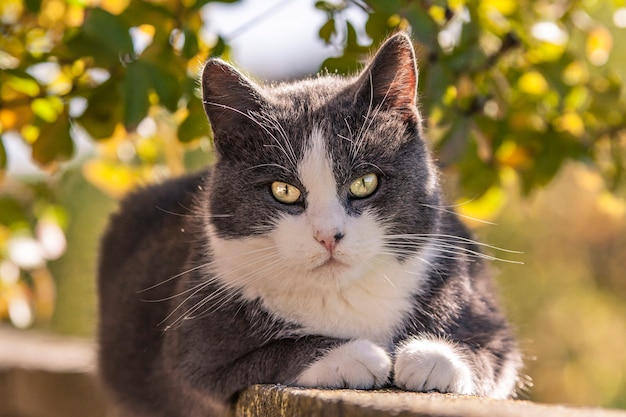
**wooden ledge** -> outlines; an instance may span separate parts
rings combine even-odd
[[[582,408],[532,403],[528,401],[510,400],[494,400],[475,397],[431,393],[425,394],[391,390],[368,391],[303,389],[276,385],[258,385],[250,388],[241,394],[236,405],[231,412],[231,417],[383,417],[391,416],[400,417],[531,417],[626,417],[626,412],[622,411],[591,408]]]
[[[447,417],[626,417],[626,411],[570,407],[558,405],[539,404],[526,401],[501,401],[472,397],[438,394],[423,394],[392,390],[367,391],[302,389],[277,385],[256,385],[242,392],[230,412],[231,417]],[[98,417],[113,416],[112,411],[107,407],[94,372],[95,347],[92,341],[31,332],[17,331],[0,326],[0,417]]]

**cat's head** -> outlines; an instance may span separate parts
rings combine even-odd
[[[408,37],[400,33],[387,41],[360,75],[350,78],[328,75],[296,82],[274,85],[258,85],[224,62],[214,59],[206,64],[202,78],[204,106],[212,127],[218,160],[212,172],[206,205],[207,227],[212,248],[219,258],[218,272],[235,286],[246,287],[271,278],[282,288],[301,285],[345,286],[384,264],[400,264],[421,254],[427,234],[437,233],[439,196],[437,174],[421,136],[420,117],[416,104],[417,72],[413,49]]]

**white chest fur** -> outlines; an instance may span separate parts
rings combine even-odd
[[[246,299],[261,299],[267,309],[286,321],[298,323],[306,334],[316,334],[344,338],[364,338],[384,344],[390,341],[397,328],[414,306],[414,295],[419,292],[427,275],[434,249],[427,246],[411,258],[401,262],[396,259],[393,251],[384,245],[386,230],[377,213],[366,209],[357,216],[348,215],[339,199],[338,188],[333,171],[333,162],[325,147],[325,142],[320,131],[316,129],[311,135],[308,146],[297,166],[298,178],[307,191],[307,209],[299,215],[286,214],[275,220],[274,227],[260,236],[234,239],[218,238],[213,230],[208,230],[214,256],[213,271],[221,284],[241,291]],[[332,236],[341,235],[341,240],[329,251],[316,236]]]
[[[390,255],[381,254],[364,260],[354,267],[337,267],[340,271],[308,271],[302,264],[298,265],[292,260],[284,258],[279,249],[271,243],[271,238],[256,238],[237,240],[212,239],[216,260],[214,264],[219,281],[227,286],[241,291],[246,299],[261,299],[267,309],[281,319],[299,324],[305,334],[316,334],[342,338],[363,338],[384,344],[388,343],[407,315],[414,307],[414,295],[419,292],[426,278],[434,250],[428,246],[416,256],[401,263]],[[353,275],[350,279],[342,280],[334,274],[344,276]]]

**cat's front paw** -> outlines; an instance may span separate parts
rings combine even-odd
[[[395,385],[405,390],[422,392],[433,391],[470,395],[475,394],[475,387],[472,370],[460,351],[451,343],[443,339],[423,338],[414,338],[402,344],[397,350],[394,369]]]
[[[333,349],[320,359],[314,362],[297,377],[296,384],[300,386],[326,388],[341,388],[368,389],[381,387],[388,382],[392,366],[392,361],[385,350],[372,342],[365,340],[353,340]]]

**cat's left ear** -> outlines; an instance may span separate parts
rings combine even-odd
[[[382,45],[369,65],[363,72],[358,81],[358,91],[355,99],[371,103],[372,108],[379,107],[390,110],[397,111],[405,121],[419,122],[420,118],[416,105],[418,70],[416,66],[415,53],[410,39],[404,32],[391,37]]]
[[[205,65],[202,75],[202,97],[204,108],[216,138],[216,145],[225,132],[229,132],[235,127],[242,127],[254,122],[252,114],[260,110],[263,102],[261,95],[254,84],[233,67],[220,59],[212,58]]]

